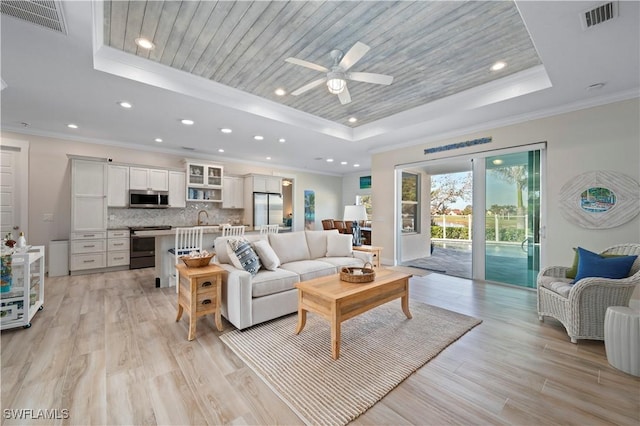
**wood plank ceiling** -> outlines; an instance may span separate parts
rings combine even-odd
[[[217,82],[347,126],[356,126],[369,123],[535,66],[541,62],[513,2],[405,1],[217,1],[104,1],[104,44]],[[387,74],[394,77],[393,85],[387,86],[348,81],[352,102],[342,106],[336,95],[330,94],[324,84],[299,96],[276,96],[275,88],[284,88],[288,93],[325,75],[320,72],[287,63],[284,59],[291,56],[331,68],[330,50],[337,49],[347,52],[359,40],[372,48],[351,70]],[[141,36],[152,40],[156,47],[151,52],[138,47],[133,40]],[[490,72],[490,66],[499,59],[509,65],[501,72]],[[355,124],[346,121],[351,115],[359,118]]]

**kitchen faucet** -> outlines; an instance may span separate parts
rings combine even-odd
[[[204,223],[202,223],[200,214],[203,213],[205,213],[206,216],[208,220],[209,219],[208,212],[205,210],[200,210],[198,213],[197,226],[200,226]]]

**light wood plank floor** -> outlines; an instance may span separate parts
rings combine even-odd
[[[152,269],[46,279],[45,309],[35,316],[32,327],[1,332],[1,364],[3,424],[177,424],[301,424],[300,420],[260,379],[220,342],[212,318],[200,318],[195,341],[187,342],[188,319],[186,315],[176,324],[176,289],[155,289]],[[523,424],[607,424],[638,425],[640,421],[640,379],[618,371],[607,363],[603,342],[580,341],[578,345],[571,344],[561,325],[553,320],[537,321],[534,292],[434,274],[411,280],[411,298],[483,319],[480,324],[411,376],[353,424]],[[25,421],[7,418],[5,409],[68,410],[69,419]],[[233,327],[225,321],[225,333]]]

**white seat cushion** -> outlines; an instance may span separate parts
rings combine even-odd
[[[332,264],[316,260],[305,260],[303,261],[292,262],[281,265],[281,268],[290,271],[299,275],[301,282],[313,279],[319,277],[337,273],[336,267]]]
[[[547,276],[539,278],[539,284],[543,287],[552,291],[564,297],[568,297],[570,291],[573,286],[573,281],[572,279]]]
[[[252,297],[255,298],[277,293],[293,289],[295,284],[300,281],[298,275],[290,271],[278,268],[274,271],[264,270],[260,270],[252,279]]]
[[[339,272],[340,268],[345,266],[350,267],[362,267],[364,264],[363,260],[353,257],[325,257],[327,258],[317,259],[323,262],[329,263],[337,267]]]

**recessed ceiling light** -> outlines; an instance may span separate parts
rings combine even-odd
[[[126,101],[121,101],[117,103],[123,108],[128,109],[132,108],[133,106],[132,104]]]
[[[267,155],[266,160],[271,160],[271,158],[272,157],[268,156]]]
[[[357,122],[357,118],[355,117],[351,117],[347,120],[351,123],[353,123]]]
[[[222,128],[219,130],[223,133],[227,134],[232,133],[232,129],[228,128]]]
[[[149,40],[143,37],[141,37],[135,39],[135,43],[140,47],[149,50],[155,49],[155,45]]]
[[[220,153],[224,153],[225,152],[224,149],[218,149],[219,154]]]
[[[357,163],[352,166],[354,167],[360,167],[360,164],[357,164]]]
[[[277,88],[274,93],[278,96],[282,96],[286,95],[286,91],[285,90],[281,88]]]
[[[496,159],[492,160],[492,162],[494,165],[499,165],[503,164],[503,160],[501,159]]]
[[[154,141],[158,143],[164,142],[163,141],[163,139],[159,138],[155,138]]]
[[[280,138],[278,141],[281,143],[285,143],[286,141],[286,139],[284,138]]]
[[[335,160],[331,158],[329,158],[325,160],[328,162],[332,162]]]
[[[66,127],[73,129],[78,129],[78,125],[71,123],[66,125],[68,126]]]
[[[506,67],[507,64],[506,63],[502,61],[498,61],[491,66],[491,71],[498,71]]]
[[[348,163],[345,161],[343,161],[339,164],[343,165],[347,165]]]
[[[181,123],[185,125],[193,125],[194,123],[194,121],[189,119],[181,119]]]
[[[254,135],[254,139],[260,141],[264,139],[264,137],[260,135],[256,135],[255,137]]]

